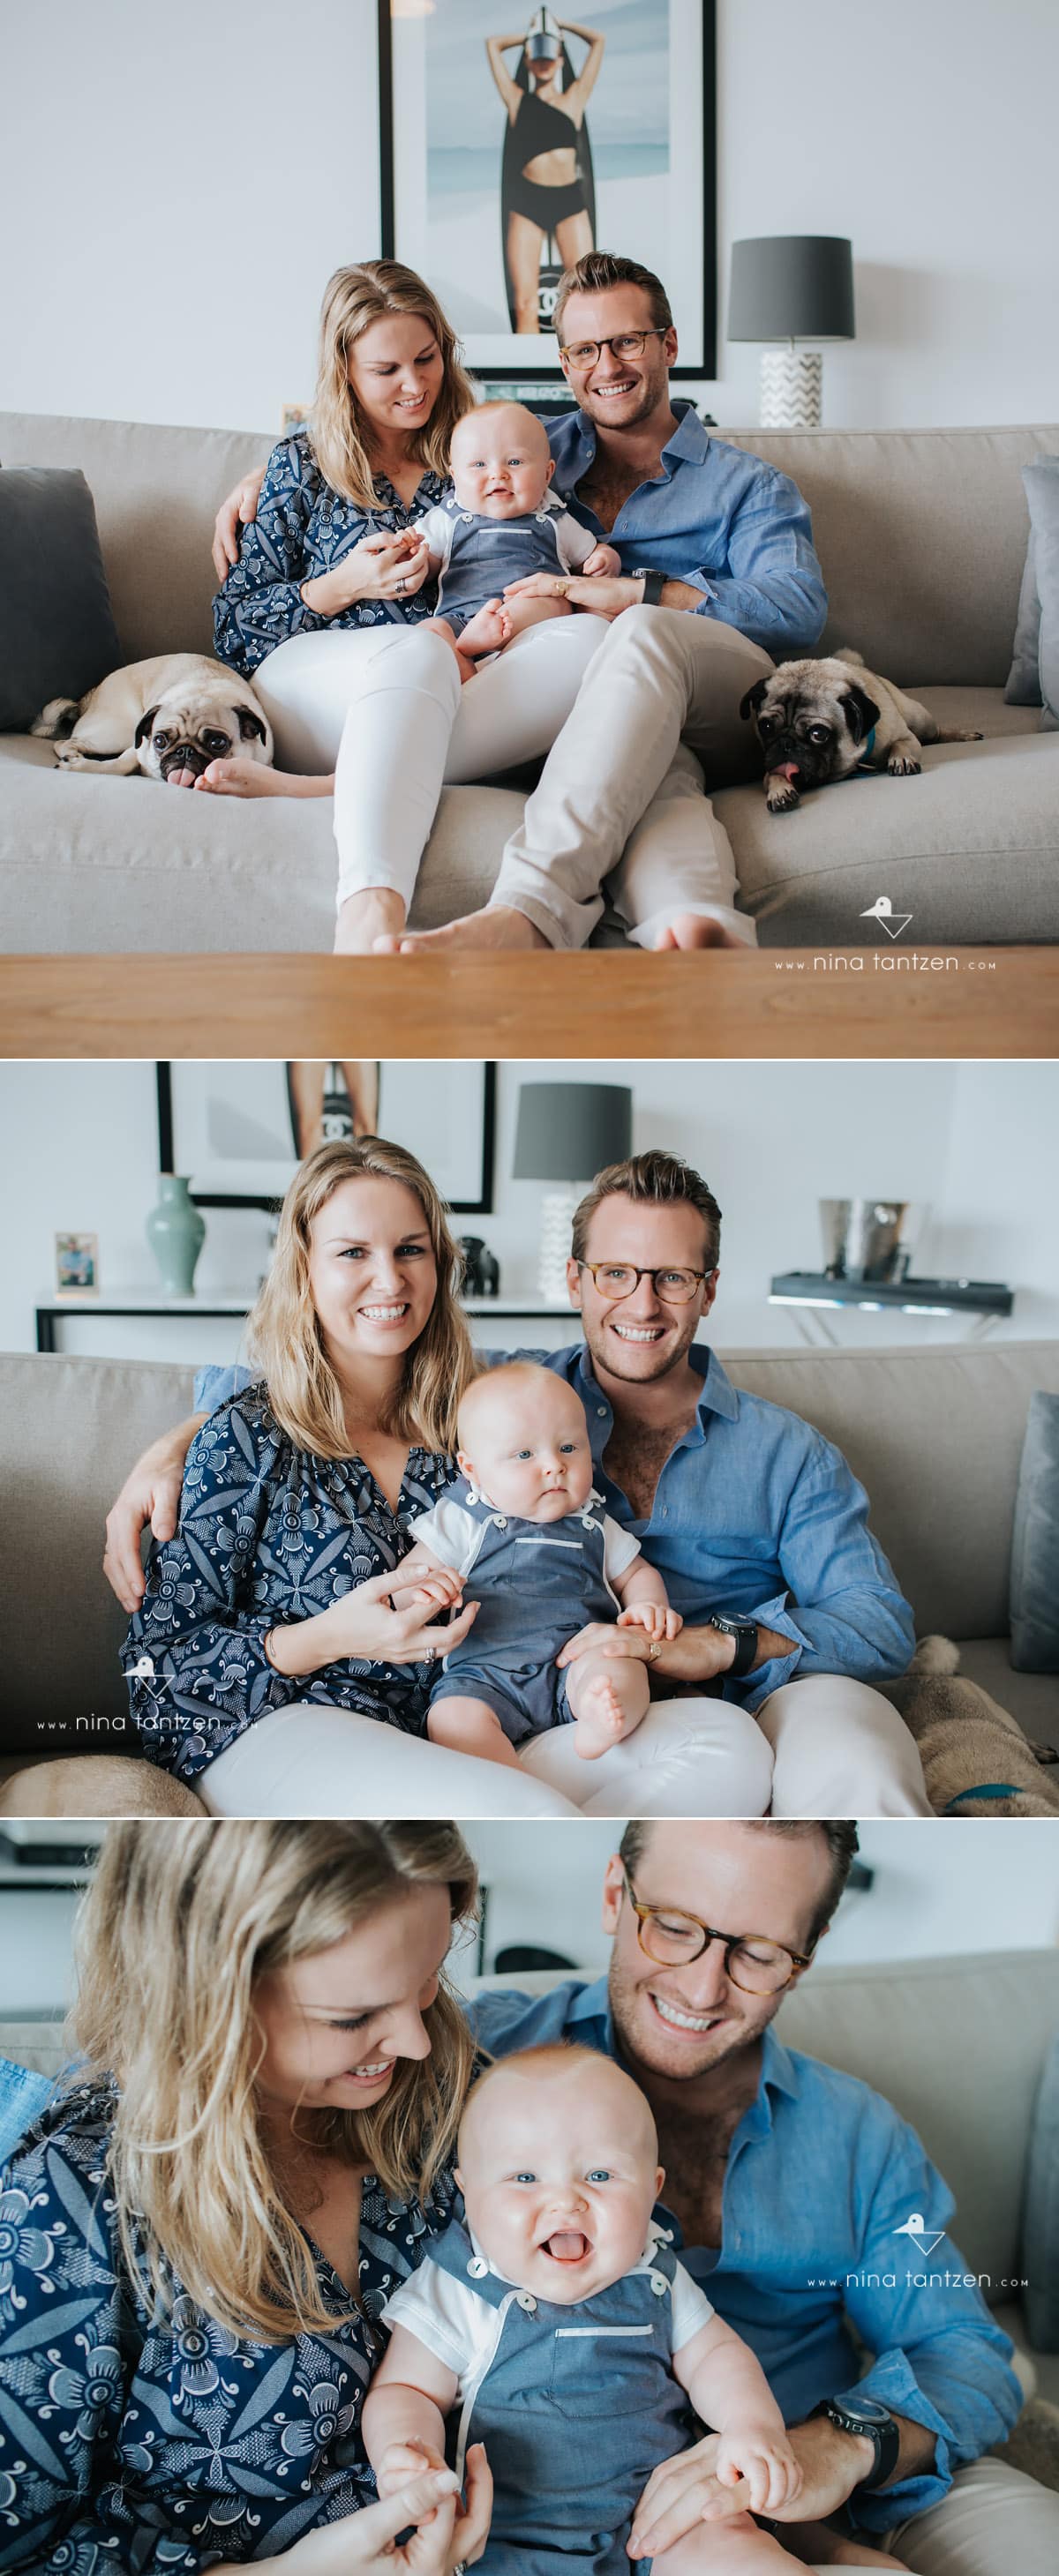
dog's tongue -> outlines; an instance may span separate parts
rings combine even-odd
[[[792,782],[800,775],[799,765],[794,762],[790,762],[776,764],[772,774],[783,776]]]
[[[552,2258],[561,2262],[575,2262],[583,2259],[588,2250],[588,2241],[581,2232],[559,2232],[551,2236],[547,2243],[547,2249]]]
[[[165,783],[181,787],[194,788],[196,781],[196,771],[189,767],[169,769]]]

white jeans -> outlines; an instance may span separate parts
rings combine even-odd
[[[588,663],[608,631],[606,620],[580,613],[531,628],[463,687],[453,653],[442,637],[392,623],[375,628],[294,636],[275,649],[255,675],[255,687],[275,731],[279,766],[304,774],[335,772],[335,833],[339,855],[338,901],[369,886],[397,890],[408,907],[443,785],[483,779],[543,756],[570,713]]]
[[[720,1699],[691,1697],[653,1703],[640,1727],[595,1763],[576,1754],[572,1727],[560,1726],[534,1738],[521,1753],[518,1770],[449,1750],[375,1720],[330,1707],[300,1706],[266,1713],[200,1775],[195,1787],[210,1812],[221,1814],[449,1816],[762,1816],[824,1816],[929,1815],[915,1742],[886,1700],[860,1683],[825,1676],[785,1685],[753,1717]]]
[[[918,2576],[1054,2576],[1059,2566],[1059,2494],[998,2459],[987,2456],[956,2472],[951,2488],[940,2504],[894,2528],[887,2536],[888,2548]]]
[[[769,1796],[771,1756],[754,1720],[716,1700],[657,1702],[632,1737],[592,1763],[575,1755],[570,1727],[556,1728],[527,1747],[518,1769],[484,1761],[402,1733],[384,1722],[328,1707],[304,1706],[265,1713],[197,1778],[196,1790],[211,1813],[227,1815],[558,1816],[592,1815],[761,1814]]]

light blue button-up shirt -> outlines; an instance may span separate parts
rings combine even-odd
[[[691,402],[673,401],[677,427],[661,453],[662,476],[641,483],[623,505],[611,529],[606,530],[576,490],[596,459],[596,425],[581,411],[568,412],[546,425],[556,469],[554,488],[584,525],[616,548],[628,575],[647,566],[702,592],[698,613],[735,626],[777,660],[812,652],[826,619],[827,597],[813,544],[810,511],[793,481],[764,460],[720,440],[705,429]]]
[[[683,2246],[680,2258],[725,2320],[754,2349],[788,2424],[802,2423],[824,2398],[868,2396],[934,2433],[934,2471],[897,2482],[882,2495],[854,2494],[853,2511],[863,2527],[882,2533],[941,2500],[954,2470],[1008,2437],[1023,2398],[1009,2363],[1012,2344],[995,2325],[947,2230],[956,2203],[913,2130],[885,2099],[857,2079],[786,2047],[771,2029],[765,2032],[760,2088],[733,2135],[725,2177],[720,2248]],[[590,1984],[572,1980],[535,1999],[513,1991],[481,1995],[469,2009],[477,2036],[497,2056],[564,2038],[617,2056],[605,1977]],[[914,2212],[941,2238],[924,2262],[899,2230]],[[864,2369],[854,2337],[873,2359]]]
[[[613,1413],[582,1341],[557,1351],[482,1352],[478,1359],[492,1366],[514,1357],[531,1358],[563,1375],[578,1394],[587,1416],[596,1480],[614,1517],[641,1541],[647,1558],[665,1577],[670,1603],[687,1623],[700,1624],[718,1612],[747,1619],[791,1640],[789,1653],[772,1657],[743,1679],[723,1676],[723,1693],[752,1712],[778,1687],[796,1677],[835,1673],[872,1685],[904,1673],[915,1647],[914,1617],[868,1524],[868,1499],[839,1450],[796,1414],[734,1387],[708,1344],[693,1344],[688,1361],[703,1383],[694,1421],[662,1466],[649,1519],[637,1519],[625,1494],[606,1474],[602,1460],[613,1428]],[[200,1369],[195,1381],[195,1406],[205,1410],[227,1400],[250,1375],[245,1369]]]

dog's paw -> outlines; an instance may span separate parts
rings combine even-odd
[[[767,786],[765,791],[768,810],[772,813],[779,813],[792,810],[800,804],[799,792],[790,782],[784,781],[774,786]]]
[[[907,776],[920,774],[922,766],[919,758],[903,752],[894,750],[889,756],[887,763],[890,776]]]

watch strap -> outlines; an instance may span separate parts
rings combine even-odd
[[[880,2407],[877,2417],[836,2400],[822,2402],[813,2412],[825,2416],[839,2429],[869,2439],[873,2444],[875,2456],[872,2466],[857,2483],[856,2492],[870,2492],[887,2484],[897,2467],[900,2453],[900,2430],[888,2411]]]
[[[644,580],[643,605],[661,605],[662,592],[667,576],[660,571],[649,567],[638,567],[636,577]]]
[[[756,1623],[738,1621],[722,1616],[715,1616],[709,1622],[721,1633],[736,1638],[736,1652],[732,1663],[727,1669],[728,1677],[743,1678],[750,1672],[756,1662],[759,1640],[759,1630]]]

